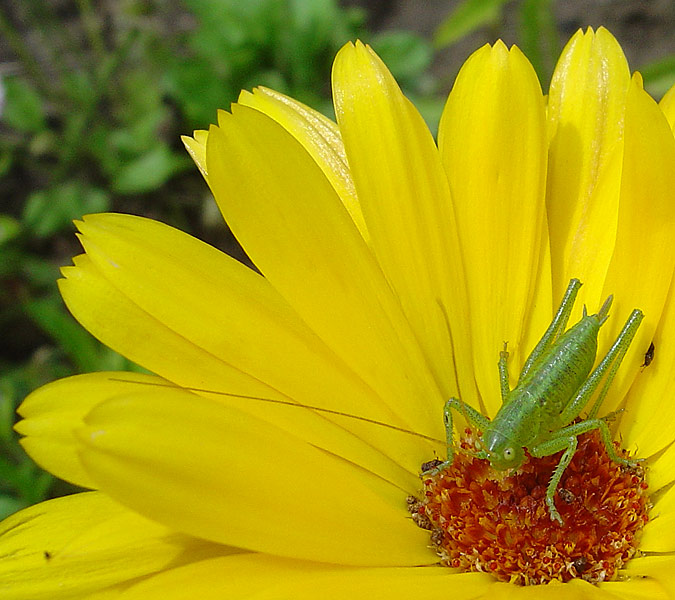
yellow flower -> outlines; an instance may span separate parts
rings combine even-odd
[[[501,404],[496,362],[504,341],[508,339],[512,379],[545,329],[571,277],[584,281],[571,323],[613,293],[612,314],[600,334],[599,355],[604,355],[632,308],[640,307],[646,316],[603,405],[603,414],[623,407],[617,433],[623,447],[647,459],[651,512],[639,542],[639,555],[624,564],[616,579],[594,585],[580,578],[546,587],[550,598],[667,598],[675,594],[675,455],[671,372],[675,363],[675,300],[669,292],[675,261],[675,138],[675,91],[658,105],[643,91],[639,74],[631,77],[621,48],[606,30],[576,34],[563,52],[546,99],[523,53],[500,43],[477,50],[460,72],[441,119],[438,145],[374,52],[360,44],[345,46],[336,59],[332,82],[338,125],[295,101],[263,88],[246,94],[207,132],[198,132],[185,143],[212,190],[225,219],[262,275],[246,268],[215,249],[160,223],[125,215],[92,215],[78,224],[85,253],[63,270],[62,295],[74,316],[103,342],[156,374],[97,373],[60,380],[33,393],[21,407],[23,444],[36,461],[58,476],[94,491],[42,503],[7,519],[0,529],[0,596],[3,600],[37,598],[203,599],[246,598],[537,598],[538,588],[497,582],[491,574],[441,567],[428,535],[407,514],[406,495],[421,495],[420,464],[444,453],[443,403],[455,395],[492,418]],[[311,405],[337,414],[261,401],[255,398]],[[651,366],[640,367],[652,340],[656,352]],[[400,431],[344,415],[356,415],[407,430]]]

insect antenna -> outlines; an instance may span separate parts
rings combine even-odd
[[[117,382],[130,383],[147,386],[169,388],[176,389],[198,393],[202,393],[256,401],[304,409],[319,413],[343,417],[368,423],[413,436],[429,441],[440,444],[444,444],[443,441],[431,436],[389,423],[359,415],[355,415],[337,410],[294,402],[290,400],[282,400],[206,389],[195,387],[187,387],[169,383],[134,381],[121,378],[110,377],[108,380]]]

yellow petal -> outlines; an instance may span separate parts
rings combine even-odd
[[[659,106],[665,115],[671,127],[671,130],[675,130],[675,86],[674,84],[663,97],[660,102]]]
[[[221,127],[210,130],[207,147],[207,162],[212,189],[226,220],[250,257],[266,278],[281,294],[320,338],[415,431],[439,433],[443,398],[436,387],[425,360],[395,297],[363,239],[318,166],[295,139],[269,117],[247,107],[235,105],[233,115],[222,114]]]
[[[643,597],[648,600],[661,597],[669,598],[673,598],[675,594],[675,556],[671,555],[665,556],[646,556],[637,558],[628,562],[621,574],[631,577],[631,582],[650,581],[656,582],[665,590],[666,594],[656,595],[644,595]]]
[[[652,490],[656,491],[671,485],[675,480],[675,444],[670,444],[665,450],[659,453],[649,461],[649,475],[648,482]],[[640,456],[647,456],[648,452],[642,453],[639,445],[635,452]]]
[[[675,549],[675,487],[659,495],[655,504],[650,513],[650,521],[645,525],[640,542],[640,549],[645,552],[667,552],[672,553]]]
[[[26,398],[17,411],[23,418],[14,428],[25,437],[20,441],[28,454],[43,468],[63,479],[81,487],[94,488],[95,484],[85,472],[76,451],[75,444],[74,430],[83,424],[83,418],[95,405],[112,396],[138,390],[137,384],[167,383],[162,379],[146,375],[130,373],[112,373],[108,372],[82,375],[66,378],[41,387]],[[112,380],[124,378],[126,382]]]
[[[293,558],[357,565],[409,565],[435,563],[435,554],[427,548],[429,534],[415,526],[406,514],[405,496],[396,488],[361,469],[317,449],[269,423],[222,404],[178,390],[152,389],[109,400],[96,406],[85,418],[85,427],[77,432],[83,464],[102,490],[138,512],[178,530],[216,542]]]
[[[498,379],[495,364],[504,342],[508,340],[513,364],[520,365],[536,339],[520,338],[529,321],[537,339],[542,334],[551,318],[552,305],[549,285],[541,288],[541,297],[534,297],[535,287],[532,282],[536,274],[545,282],[549,281],[548,265],[539,265],[544,257],[539,246],[548,243],[544,231],[544,215],[542,199],[544,195],[546,147],[543,97],[533,67],[516,47],[509,50],[499,41],[494,47],[485,46],[471,56],[460,71],[443,113],[439,130],[439,146],[452,191],[468,283],[471,329],[473,341],[473,367],[482,398],[490,414],[494,414],[501,404]]]
[[[317,111],[285,95],[260,86],[251,93],[243,91],[238,100],[239,104],[255,108],[275,120],[299,141],[316,162],[337,193],[364,239],[368,241],[368,234],[347,161],[339,129],[335,123]]]
[[[598,587],[579,579],[573,580],[564,584],[556,580],[552,581],[544,586],[539,585],[525,586],[517,586],[507,583],[494,583],[485,594],[481,595],[479,600],[537,600],[544,597],[548,600],[614,600],[613,596],[599,590]]]
[[[549,148],[549,161],[547,185],[547,203],[555,297],[561,297],[569,279],[575,276],[585,283],[579,297],[579,308],[573,316],[573,322],[586,302],[592,311],[601,301],[602,285],[614,245],[623,134],[623,114],[630,77],[627,62],[619,44],[607,30],[599,28],[596,34],[590,28],[585,34],[580,31],[573,36],[563,51],[552,78],[548,100]]]
[[[358,42],[355,46],[348,43],[337,55],[333,69],[333,90],[336,112],[350,167],[371,239],[373,250],[397,296],[431,367],[444,397],[457,396],[460,387],[463,399],[476,403],[475,386],[469,363],[462,359],[454,360],[454,355],[463,357],[471,352],[470,333],[466,322],[467,304],[462,261],[448,185],[433,138],[419,113],[403,95],[386,67],[371,49]],[[448,321],[453,333],[448,332]]]
[[[675,420],[675,404],[672,400],[672,374],[675,370],[675,345],[668,341],[675,339],[675,289],[671,286],[661,319],[658,323],[653,337],[654,351],[653,359],[649,367],[641,366],[628,395],[629,412],[622,423],[623,442],[626,448],[630,449],[632,453],[642,457],[649,457],[671,444],[675,438],[675,430],[667,425]],[[675,463],[671,463],[666,456],[662,456],[650,470],[650,483],[655,477],[660,480],[662,485],[675,479]],[[662,481],[665,476],[668,481]]]
[[[180,599],[219,600],[251,597],[263,590],[273,586],[279,581],[307,577],[319,572],[344,571],[351,574],[358,570],[321,563],[315,563],[295,560],[254,553],[247,553],[201,561],[165,571],[139,582],[131,587],[121,596],[119,600],[176,600]]]
[[[187,150],[202,174],[204,178],[208,180],[206,168],[206,140],[209,132],[202,130],[198,130],[193,132],[193,137],[183,136],[181,138]]]
[[[63,497],[38,504],[13,515],[0,524],[0,596],[5,600],[24,600],[41,598],[55,600],[62,598],[83,597],[89,598],[94,592],[160,571],[170,565],[177,566],[192,560],[198,560],[230,553],[230,549],[171,531],[130,511],[96,491]]]
[[[672,587],[665,586],[654,578],[634,577],[624,581],[614,581],[601,583],[598,587],[603,595],[598,597],[603,599],[612,600],[669,600],[673,598],[672,591]]]
[[[616,242],[605,282],[603,297],[614,293],[614,301],[610,317],[599,338],[599,348],[607,348],[633,308],[640,308],[646,316],[625,358],[625,366],[618,373],[602,410],[613,411],[625,397],[629,387],[638,372],[662,314],[673,273],[675,262],[675,203],[671,200],[675,186],[675,141],[666,120],[656,104],[642,88],[640,79],[637,75],[631,83],[626,102],[624,149]],[[662,403],[660,398],[640,396],[639,402],[648,402],[654,410]],[[631,420],[630,405],[624,418]],[[651,377],[646,371],[644,377]]]
[[[475,598],[479,592],[489,587],[492,580],[488,575],[478,573],[459,575],[442,568],[407,568],[355,569],[288,560],[254,554],[249,554],[205,561],[160,574],[136,585],[122,596],[120,600],[180,600],[192,598],[207,600],[219,600],[227,598],[253,597],[257,599],[272,598],[315,599],[319,589],[321,598],[341,600],[347,597],[357,599],[387,598],[392,600],[416,597],[421,592],[435,594],[449,594],[456,600]]]
[[[292,598],[296,600],[314,600],[317,596],[317,590],[321,590],[321,597],[333,600],[352,598],[356,600],[371,600],[375,598],[385,598],[389,600],[405,600],[427,594],[433,597],[448,597],[459,600],[471,600],[490,587],[490,576],[482,573],[469,573],[457,574],[447,569],[431,568],[397,569],[365,569],[352,572],[337,572],[315,575],[305,579],[297,578],[287,581],[281,581],[275,586],[255,597],[260,600],[274,600],[280,598]]]
[[[88,255],[78,258],[76,267],[63,269],[67,279],[61,282],[61,291],[70,310],[83,325],[109,346],[157,374],[181,386],[322,407],[412,429],[315,337],[262,277],[218,251],[174,229],[146,219],[121,215],[88,216],[80,226]],[[375,472],[411,493],[419,487],[417,474],[420,463],[433,455],[433,447],[414,435],[399,433],[370,423],[259,402],[237,400],[238,405],[291,431],[301,432],[307,440]],[[442,438],[441,420],[438,416],[436,438]],[[221,395],[223,402],[235,402]],[[340,424],[335,428],[327,418]]]

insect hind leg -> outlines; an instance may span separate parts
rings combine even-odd
[[[607,373],[607,375],[601,390],[588,415],[588,419],[594,419],[601,405],[633,339],[644,316],[640,310],[634,309],[611,348],[600,363],[583,384],[572,401],[566,406],[561,415],[561,423],[568,423],[575,419],[581,412]]]
[[[581,283],[578,279],[571,279],[560,305],[550,325],[527,359],[520,374],[520,381],[524,378],[537,360],[545,351],[549,349],[559,336],[564,332],[570,317]]]
[[[446,401],[443,412],[446,435],[446,460],[427,471],[423,473],[437,473],[452,465],[454,458],[454,438],[452,408],[463,415],[471,424],[478,429],[483,430],[489,425],[490,420],[472,407],[453,397]]]

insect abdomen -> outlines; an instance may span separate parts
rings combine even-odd
[[[585,317],[570,329],[545,353],[541,357],[512,393],[521,393],[537,401],[547,414],[558,415],[587,378],[595,361],[597,349],[597,337],[600,325],[596,314]]]

